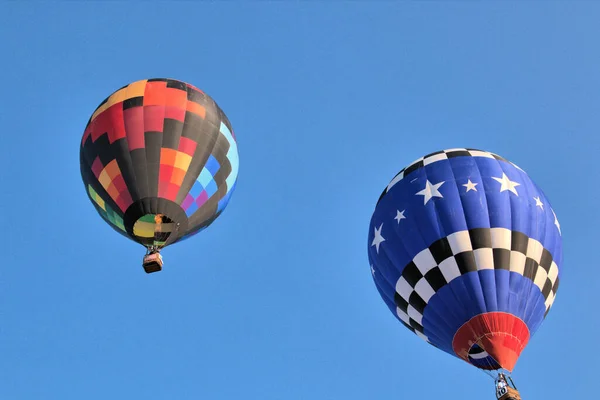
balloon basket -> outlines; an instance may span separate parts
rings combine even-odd
[[[145,256],[143,260],[143,267],[146,273],[148,274],[161,271],[163,266],[163,260],[161,255],[157,251],[156,253],[152,253]]]

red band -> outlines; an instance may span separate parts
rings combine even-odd
[[[453,350],[460,357],[469,363],[468,353],[471,347],[476,343],[482,348],[503,368],[512,372],[513,369],[522,351],[529,341],[530,335],[527,325],[520,319],[511,314],[502,312],[491,312],[478,315],[474,317],[458,329],[453,340]]]

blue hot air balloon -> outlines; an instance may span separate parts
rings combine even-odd
[[[521,168],[494,153],[472,149],[451,149],[433,153],[420,158],[398,173],[381,194],[371,218],[368,239],[368,256],[374,281],[381,296],[394,315],[409,329],[428,343],[483,370],[511,373],[521,353],[548,313],[554,301],[559,283],[562,258],[561,227],[548,198]]]

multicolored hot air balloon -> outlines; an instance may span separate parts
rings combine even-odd
[[[368,256],[374,281],[381,296],[394,315],[409,329],[428,343],[483,370],[511,373],[521,353],[548,313],[554,301],[559,283],[562,254],[561,226],[546,196],[521,168],[494,153],[472,149],[450,149],[433,153],[420,158],[398,173],[381,194],[371,219],[368,240]]]
[[[84,132],[80,152],[81,175],[89,198],[100,216],[116,231],[149,249],[144,264],[147,273],[162,269],[162,259],[158,253],[163,248],[194,235],[209,226],[225,209],[235,188],[239,165],[237,144],[231,125],[226,116],[213,99],[192,85],[173,79],[148,79],[134,82],[114,92],[99,105],[90,118]]]

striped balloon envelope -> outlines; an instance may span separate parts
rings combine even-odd
[[[560,225],[548,198],[521,168],[494,153],[472,149],[448,149],[419,158],[397,174],[381,194],[371,219],[368,240],[368,254],[373,279],[382,298],[394,315],[409,329],[428,343],[483,370],[512,372],[521,353],[552,307],[558,289],[562,256],[562,237]]]
[[[229,120],[212,98],[194,86],[177,80],[160,78],[136,81],[114,92],[101,103],[92,114],[84,131],[80,151],[80,170],[87,195],[100,216],[117,232],[149,249],[158,250],[196,234],[210,225],[226,208],[236,184],[239,165],[237,142]]]

